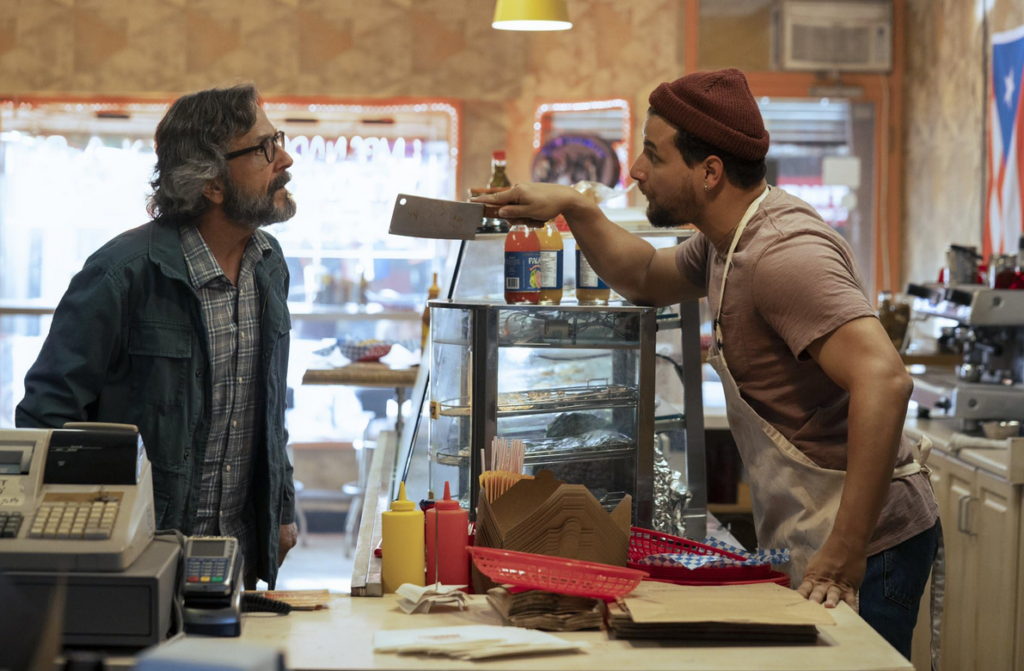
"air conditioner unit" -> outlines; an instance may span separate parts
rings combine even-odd
[[[827,0],[781,0],[774,16],[773,46],[776,68],[784,70],[886,72],[892,69],[892,8],[890,2]]]

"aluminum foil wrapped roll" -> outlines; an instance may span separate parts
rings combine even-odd
[[[692,497],[679,471],[672,470],[664,456],[662,436],[655,435],[654,440],[654,480],[653,485],[654,499],[653,530],[681,537],[686,535],[684,512]]]

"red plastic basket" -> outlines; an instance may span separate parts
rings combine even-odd
[[[742,561],[747,559],[741,555],[691,540],[633,526],[628,553],[629,559],[627,566],[648,572],[651,579],[679,584],[707,585],[742,584],[746,582],[758,582],[771,581],[770,576],[773,572],[770,565],[757,566],[703,567],[695,569],[682,567],[652,566],[638,563],[644,558],[654,554],[683,554],[714,555]]]
[[[608,600],[623,596],[633,591],[648,574],[644,571],[595,563],[506,550],[480,547],[467,547],[478,570],[499,584],[506,584],[562,594]]]

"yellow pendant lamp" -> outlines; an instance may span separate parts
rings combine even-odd
[[[492,28],[503,30],[530,31],[551,31],[566,30],[572,28],[567,9],[566,0],[497,0]]]

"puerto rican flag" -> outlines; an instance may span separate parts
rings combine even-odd
[[[1024,124],[1020,123],[1024,108],[1021,103],[1022,75],[1024,68],[1024,25],[1012,31],[992,35],[991,82],[988,110],[987,155],[987,185],[985,221],[983,231],[983,250],[986,259],[992,253],[1013,253],[1017,251],[1019,238],[1022,232],[1022,193],[1024,189],[1024,138],[1021,134]]]

